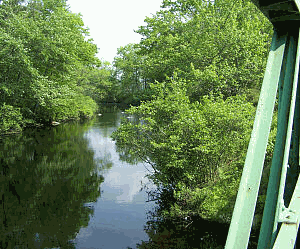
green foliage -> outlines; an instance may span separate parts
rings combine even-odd
[[[210,2],[199,0],[164,0],[160,10],[154,15],[145,19],[146,24],[135,31],[143,36],[139,44],[130,44],[119,49],[119,53],[114,62],[115,70],[115,77],[119,87],[119,95],[127,100],[142,99],[149,100],[138,107],[129,109],[128,113],[137,119],[133,122],[124,122],[119,130],[113,134],[123,159],[133,161],[141,160],[150,164],[154,170],[149,176],[158,187],[157,191],[152,197],[158,201],[166,217],[185,217],[191,215],[199,215],[205,218],[228,221],[231,216],[253,123],[255,107],[257,104],[272,33],[272,26],[251,1],[238,1],[221,0]],[[269,164],[271,160],[276,131],[276,119],[273,123],[267,150],[264,177],[268,174]],[[265,184],[261,184],[259,208],[261,208],[265,192]]]
[[[12,106],[4,104],[4,105],[0,107],[0,133],[5,133],[11,131],[19,131],[21,130],[22,122],[23,124],[22,119],[23,119],[19,109],[15,108]]]
[[[162,82],[172,77],[175,71],[179,77],[186,80],[190,99],[194,101],[200,100],[201,96],[209,94],[216,95],[222,94],[226,97],[233,96],[244,93],[251,94],[248,89],[253,89],[252,93],[259,88],[261,84],[272,33],[272,26],[259,10],[249,1],[238,0],[233,2],[228,0],[214,1],[214,5],[202,0],[190,1],[173,0],[175,1],[164,0],[162,4],[161,10],[151,17],[145,19],[146,25],[140,27],[136,32],[142,35],[141,43],[137,44],[130,44],[119,49],[119,53],[114,63],[122,91],[129,92],[134,89],[134,91],[143,91],[143,86],[156,81]]]
[[[69,11],[65,1],[52,0],[42,1],[7,1],[1,1],[0,8],[0,105],[7,104],[19,110],[26,122],[37,123],[46,123],[56,120],[91,116],[97,109],[95,102],[91,98],[86,96],[86,91],[77,85],[78,72],[83,69],[87,71],[100,65],[100,61],[96,58],[97,48],[93,43],[91,39],[87,40],[88,32],[84,25],[80,15],[74,14]]]
[[[113,71],[108,62],[102,62],[101,67],[91,68],[87,68],[85,67],[80,70],[77,79],[77,84],[82,90],[84,94],[91,97],[96,103],[115,102],[117,97],[115,88],[117,87],[113,85],[112,75]]]
[[[116,56],[114,60],[113,64],[115,68],[114,74],[116,89],[115,89],[118,102],[127,103],[134,103],[138,102],[143,99],[143,92],[148,88],[148,84],[143,72],[143,57],[140,56],[139,51],[139,46],[135,44],[130,44],[119,48]]]
[[[151,164],[154,173],[149,176],[162,192],[166,190],[175,198],[175,202],[166,215],[182,215],[186,213],[196,213],[206,217],[211,217],[220,212],[227,218],[229,214],[222,209],[233,199],[236,193],[239,179],[241,173],[254,119],[255,108],[241,96],[232,97],[225,100],[221,97],[203,97],[200,103],[198,102],[191,103],[187,94],[186,83],[176,79],[170,82],[151,85],[155,94],[152,101],[142,103],[139,107],[133,107],[127,112],[139,118],[140,122],[125,122],[113,135],[117,145],[126,152],[140,158],[143,161]],[[218,196],[220,201],[216,203],[214,196]]]
[[[87,226],[94,211],[92,206],[86,203],[95,202],[100,196],[100,186],[104,179],[98,172],[102,169],[108,169],[112,163],[106,159],[101,165],[95,160],[93,151],[89,149],[88,141],[83,135],[91,123],[86,124],[70,123],[51,129],[43,129],[38,132],[28,128],[21,136],[17,135],[5,137],[0,144],[0,182],[0,198],[2,202],[0,212],[2,226],[0,226],[0,248],[16,248],[20,247],[33,248],[39,247],[44,248],[75,248],[73,241],[81,228]],[[38,234],[40,241],[36,240]]]

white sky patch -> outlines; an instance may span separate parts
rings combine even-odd
[[[104,163],[107,160],[112,162],[112,167],[103,171],[100,170],[100,174],[104,176],[104,181],[100,187],[102,192],[101,199],[111,200],[121,204],[132,203],[131,202],[144,204],[145,200],[145,193],[141,193],[140,190],[142,186],[141,181],[145,184],[150,181],[145,176],[148,172],[143,163],[133,165],[120,161],[119,156],[115,148],[115,143],[110,136],[112,130],[108,129],[93,128],[84,135],[89,141],[89,146],[94,152],[95,159],[104,159]]]
[[[145,25],[144,20],[146,16],[150,17],[158,11],[159,11],[162,0],[108,0],[110,1],[104,0],[68,0],[67,2],[70,8],[73,13],[82,13],[82,18],[85,24],[90,30],[91,37],[100,49],[98,57],[107,61],[112,62],[117,53],[117,48],[124,46],[130,43],[138,43],[142,39],[140,35],[134,32],[140,26]]]
[[[117,190],[116,194],[115,201],[119,203],[129,203],[135,200],[135,196],[139,194],[141,187],[141,180],[147,180],[143,178],[146,173],[140,170],[143,169],[143,165],[140,164],[135,167],[130,167],[130,170],[127,166],[124,171],[118,167],[112,169],[105,177],[105,185],[111,189]],[[105,198],[113,197],[112,193],[107,189],[107,192],[103,193]],[[142,204],[145,200],[141,200]],[[113,171],[117,170],[120,172]]]

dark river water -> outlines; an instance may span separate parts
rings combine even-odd
[[[130,247],[135,248],[137,243],[149,240],[144,230],[148,213],[153,207],[153,203],[146,202],[147,196],[144,191],[140,191],[142,184],[147,184],[146,173],[146,165],[140,164],[133,165],[121,161],[116,151],[115,144],[110,137],[111,133],[119,126],[122,114],[119,110],[109,113],[104,113],[91,121],[82,123],[70,123],[62,124],[56,127],[27,130],[22,134],[0,137],[0,248],[125,248]]]

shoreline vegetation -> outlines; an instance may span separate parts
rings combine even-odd
[[[21,127],[17,126],[14,131],[12,127],[12,126],[5,131],[1,133],[0,132],[0,136],[6,136],[15,134],[19,134],[23,132],[23,130],[30,128],[40,128],[53,127],[66,123],[75,121],[79,121],[90,120],[96,117],[97,116],[102,116],[103,114],[99,112],[99,108],[101,111],[110,110],[113,108],[113,110],[116,108],[124,110],[129,107],[127,106],[129,105],[122,103],[104,103],[106,104],[97,105],[99,106],[97,110],[94,114],[90,116],[78,117],[71,117],[67,119],[57,121],[53,121],[45,123],[29,123],[25,126]]]
[[[108,63],[100,61],[97,57],[98,48],[89,37],[89,33],[82,20],[80,15],[70,11],[66,1],[51,0],[39,1],[19,1],[5,0],[0,2],[0,22],[1,26],[0,33],[0,133],[14,132],[19,131],[26,127],[38,124],[44,125],[71,119],[89,118],[99,111],[97,103],[107,97],[108,92],[103,89],[110,86],[109,78],[111,74]]]
[[[234,206],[251,133],[273,31],[270,23],[250,1],[235,1],[221,0],[211,3],[200,1],[164,0],[160,10],[154,15],[145,19],[146,24],[135,31],[143,36],[139,44],[127,44],[119,49],[114,61],[115,75],[120,83],[124,95],[139,103],[128,109],[125,113],[136,118],[124,120],[118,130],[113,133],[113,138],[116,142],[118,151],[124,161],[149,163],[153,172],[147,176],[158,188],[153,192],[149,191],[149,200],[155,201],[158,206],[153,218],[163,223],[157,222],[149,229],[150,242],[141,244],[139,248],[160,248],[155,244],[156,234],[164,231],[164,221],[173,220],[175,224],[185,224],[188,217],[196,217],[210,221],[229,224]],[[259,230],[265,199],[270,165],[275,142],[277,121],[277,110],[275,110],[266,156],[255,216],[254,230]],[[181,242],[172,248],[180,248]]]
[[[67,120],[89,118],[100,112],[107,102],[123,104],[127,107],[126,113],[136,118],[124,120],[119,129],[113,133],[120,156],[125,161],[136,162],[140,161],[149,163],[154,173],[147,175],[157,188],[156,192],[149,192],[149,199],[159,204],[155,214],[161,220],[174,220],[186,225],[186,217],[200,217],[207,220],[229,223],[233,209],[250,137],[272,35],[272,26],[259,10],[249,0],[238,0],[233,2],[229,0],[208,1],[200,0],[163,0],[159,12],[145,19],[145,24],[134,31],[142,36],[141,42],[120,47],[112,65],[96,57],[98,49],[89,35],[80,15],[71,12],[65,0],[2,0],[0,7],[0,134],[19,132],[26,127],[44,125]],[[265,199],[269,167],[274,147],[276,132],[276,110],[270,136],[256,211],[258,228]],[[149,242],[139,248],[156,248]],[[161,229],[155,225],[150,229],[151,233]]]

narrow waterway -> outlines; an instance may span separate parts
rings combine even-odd
[[[151,203],[146,203],[147,197],[145,191],[140,191],[143,184],[147,184],[145,164],[131,164],[121,161],[119,155],[116,151],[115,144],[110,137],[111,133],[120,125],[120,120],[123,115],[121,112],[113,112],[107,113],[97,119],[85,134],[85,138],[88,140],[89,146],[94,152],[94,158],[97,160],[104,160],[105,165],[109,165],[108,169],[104,170],[100,168],[104,177],[104,181],[101,185],[101,196],[94,205],[95,209],[94,215],[91,219],[88,227],[81,229],[75,240],[78,248],[125,248],[130,247],[135,248],[136,244],[148,238],[143,228],[147,220],[147,213],[151,208]]]
[[[0,248],[125,248],[130,247],[135,248],[137,243],[149,239],[144,231],[148,212],[153,208],[153,204],[146,202],[147,196],[145,192],[140,190],[143,184],[147,184],[145,164],[131,164],[121,161],[116,150],[115,144],[110,137],[111,133],[119,126],[122,113],[118,111],[105,113],[91,121],[83,123],[69,123],[51,128],[28,130],[22,134],[4,137],[0,137],[0,228]]]

